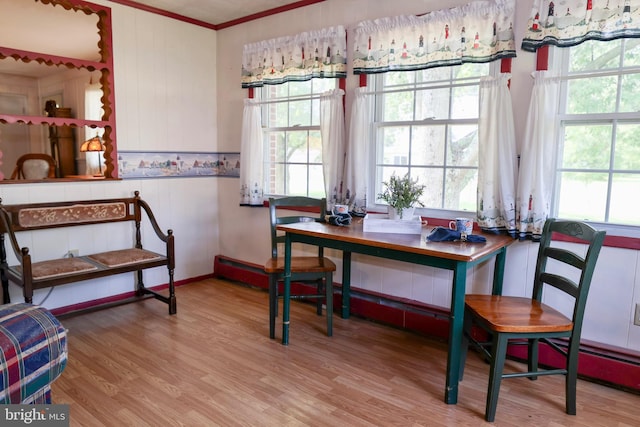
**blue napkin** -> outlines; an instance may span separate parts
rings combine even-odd
[[[327,217],[328,222],[333,225],[344,226],[350,225],[351,224],[351,220],[352,218],[350,214],[346,213],[336,213],[338,214],[331,215]]]
[[[456,241],[466,241],[474,243],[486,242],[486,238],[482,236],[470,234],[469,235],[462,233],[458,231],[443,227],[435,227],[425,239],[429,242]]]

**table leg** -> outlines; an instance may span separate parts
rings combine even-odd
[[[350,317],[350,288],[351,266],[351,252],[343,251],[343,258],[342,281],[342,310],[341,314],[342,318],[347,319]]]
[[[290,298],[291,276],[291,236],[286,232],[284,251],[285,255],[284,260],[284,279],[283,302],[283,311],[282,316],[283,320],[282,341],[282,345],[288,345],[289,339],[290,308]]]
[[[504,272],[506,261],[506,256],[507,248],[503,247],[496,255],[494,271],[493,284],[492,295],[502,295],[503,280],[504,276]]]
[[[447,360],[447,364],[445,398],[445,403],[450,404],[457,404],[459,376],[460,352],[463,329],[464,306],[467,266],[465,262],[457,262],[453,274],[452,294],[449,337],[449,346]]]

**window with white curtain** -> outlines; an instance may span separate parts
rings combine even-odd
[[[467,63],[457,66],[432,68],[418,71],[392,72],[371,76],[375,93],[374,153],[371,159],[375,173],[371,174],[370,188],[375,189],[376,203],[382,204],[376,197],[383,189],[383,184],[393,173],[400,177],[408,174],[426,187],[422,200],[425,208],[476,212],[478,169],[478,131],[480,78],[490,74],[493,66],[489,63]]]
[[[553,48],[552,68],[560,73],[561,82],[556,170],[553,203],[551,215],[559,217],[617,224],[640,225],[640,217],[637,213],[637,191],[640,186],[640,87],[640,39],[621,39],[610,41],[588,41],[570,48]]]
[[[260,97],[264,138],[264,195],[279,195],[306,196],[320,198],[326,196],[323,178],[322,153],[322,139],[320,133],[320,94],[337,88],[338,79],[312,79],[306,81],[285,83],[277,85],[264,85],[257,93]]]

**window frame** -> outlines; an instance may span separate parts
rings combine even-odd
[[[623,66],[624,46],[621,50],[616,67],[603,70],[579,71],[569,72],[570,47],[560,48],[554,46],[549,52],[549,69],[559,76],[560,82],[557,120],[554,159],[555,159],[550,216],[559,217],[560,189],[559,175],[563,172],[581,172],[607,174],[607,192],[604,196],[606,201],[604,221],[587,219],[586,221],[596,227],[605,230],[612,235],[640,238],[640,225],[628,225],[620,223],[608,222],[611,212],[612,176],[621,171],[614,166],[617,127],[621,124],[631,124],[640,125],[640,115],[636,112],[617,112],[620,105],[621,93],[621,79],[626,75],[634,74],[640,76],[640,64],[633,66]],[[560,163],[565,142],[564,137],[566,128],[581,125],[606,125],[611,126],[610,156],[607,168],[566,168]],[[577,114],[565,112],[569,101],[568,86],[573,79],[613,76],[617,78],[615,112]],[[640,170],[623,170],[622,173],[640,173]],[[628,40],[623,38],[611,42],[621,42],[623,47]],[[584,43],[594,43],[597,41],[588,41]]]
[[[286,85],[309,82],[312,86],[308,94],[279,97],[266,96],[268,90],[273,89],[274,85],[265,85],[255,92],[261,108],[263,139],[263,189],[264,197],[303,196],[321,198],[328,197],[325,193],[324,179],[321,180],[322,195],[310,192],[311,175],[310,166],[320,168],[322,173],[322,142],[320,146],[320,162],[311,162],[309,156],[311,150],[307,144],[306,162],[296,161],[289,162],[285,160],[280,162],[272,160],[272,152],[268,134],[282,132],[286,135],[291,132],[307,132],[307,142],[311,132],[317,132],[321,141],[319,116],[320,112],[320,96],[326,91],[314,92],[313,82],[319,80],[336,82],[332,89],[337,89],[339,85],[339,79],[311,79],[302,82],[290,81],[282,84]],[[269,105],[283,103],[299,102],[304,101],[309,101],[310,124],[295,124],[287,126],[276,126],[270,127],[268,118],[269,112]],[[306,194],[290,193],[286,187],[287,165],[306,165]],[[284,172],[283,178],[285,182],[284,192],[272,192],[273,186],[270,179],[271,173],[278,165],[282,165]],[[313,118],[317,113],[318,119],[317,125],[313,124]]]
[[[381,87],[382,75],[370,75],[372,81],[370,94],[374,96],[372,111],[373,117],[370,136],[371,148],[368,161],[372,172],[368,180],[367,210],[373,212],[387,212],[387,205],[377,202],[378,186],[383,180],[378,170],[382,163],[378,164],[378,133],[381,127],[433,125],[442,125],[447,128],[452,125],[465,125],[474,124],[478,126],[480,118],[478,106],[478,118],[462,118],[452,119],[450,110],[446,119],[429,118],[422,120],[406,120],[391,122],[380,122],[383,100],[378,100],[379,95],[401,91],[401,89],[395,89],[385,90]],[[465,78],[458,80],[447,80],[448,84],[443,82],[431,83],[426,82],[416,83],[414,78],[413,89],[408,89],[415,93],[420,90],[429,90],[447,88],[453,89],[457,87],[468,86],[476,86],[478,90],[478,104],[481,78],[495,76],[500,72],[500,61],[494,61],[488,64],[489,68],[487,74],[471,78]],[[462,216],[475,218],[477,214],[477,203],[472,210],[459,210],[447,208],[435,208],[428,206],[422,207],[416,206],[416,214],[427,217],[439,219],[449,219]],[[475,181],[477,184],[478,172],[478,164],[474,167],[457,165],[447,166],[447,151],[446,146],[451,141],[449,131],[447,131],[444,156],[443,167],[435,166],[430,166],[431,169],[441,169],[443,176],[443,186],[440,190],[441,194],[441,206],[445,206],[445,183],[448,170],[457,169],[476,169]],[[415,115],[415,96],[413,110]],[[424,164],[415,167],[424,167]],[[474,193],[477,194],[477,187]],[[427,182],[427,192],[429,187]]]

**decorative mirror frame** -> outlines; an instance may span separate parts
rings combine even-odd
[[[65,9],[75,13],[96,14],[98,18],[97,30],[99,35],[98,49],[101,58],[98,62],[66,57],[51,55],[44,52],[30,52],[0,45],[0,61],[10,58],[27,63],[33,61],[50,66],[65,66],[71,69],[86,69],[91,72],[96,70],[100,71],[100,82],[103,95],[101,99],[104,113],[101,121],[58,117],[0,114],[0,123],[12,124],[21,123],[29,125],[43,125],[100,128],[104,128],[103,140],[105,147],[104,157],[105,163],[104,178],[109,179],[118,179],[117,156],[115,104],[113,66],[112,24],[110,8],[79,0],[35,0],[45,4],[60,5]]]

